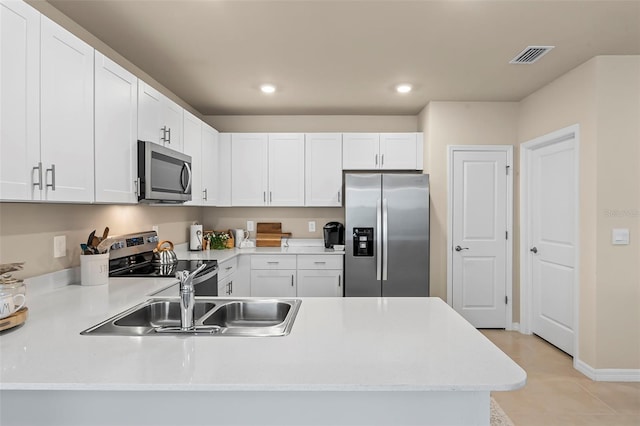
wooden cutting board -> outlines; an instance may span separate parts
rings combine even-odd
[[[256,230],[257,230],[256,237],[256,247],[281,247],[281,237],[290,237],[292,233],[282,233],[282,224],[278,222],[276,223],[258,223]]]

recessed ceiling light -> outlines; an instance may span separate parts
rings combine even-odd
[[[412,90],[412,86],[408,84],[401,84],[397,86],[396,87],[396,91],[399,93],[404,94],[408,93]]]
[[[276,87],[274,85],[268,84],[264,84],[260,86],[260,90],[264,93],[267,94],[271,94],[275,92],[276,91]]]

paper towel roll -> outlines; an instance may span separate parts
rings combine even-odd
[[[203,226],[199,224],[194,224],[196,225],[191,225],[190,230],[190,250],[195,251],[202,250],[203,228]]]

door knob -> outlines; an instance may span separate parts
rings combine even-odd
[[[459,245],[458,244],[455,248],[456,251],[468,250],[470,248],[466,247],[462,247]]]
[[[539,251],[538,250],[535,246],[529,250],[535,254]]]

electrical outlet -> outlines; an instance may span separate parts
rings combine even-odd
[[[308,224],[308,231],[311,232],[316,232],[316,222],[314,221],[309,221]]]
[[[54,243],[53,251],[54,253],[54,258],[66,257],[66,236],[62,235],[63,236],[55,236],[53,241]]]
[[[247,231],[251,232],[254,231],[254,221],[247,221],[246,225],[247,229]]]
[[[152,227],[152,231],[156,231],[154,232],[158,233],[158,227],[157,225],[153,225]]]

